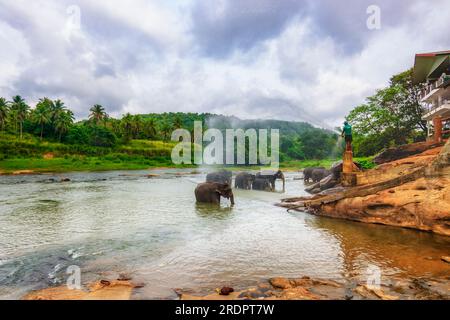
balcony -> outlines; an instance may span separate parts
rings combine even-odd
[[[435,94],[439,91],[439,89],[448,87],[450,84],[450,75],[446,75],[444,72],[438,80],[432,82],[428,84],[421,90],[420,94],[420,98],[421,102],[426,102],[430,99],[434,98]]]
[[[437,104],[433,104],[423,116],[423,120],[425,120],[429,121],[438,116],[446,117],[450,117],[450,100],[446,99],[441,101],[441,103]]]

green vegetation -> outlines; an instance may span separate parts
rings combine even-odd
[[[338,145],[338,135],[330,131],[313,127],[308,123],[270,120],[241,120],[237,118],[210,114],[184,113],[172,113],[137,115],[126,114],[120,120],[110,117],[103,106],[95,105],[90,109],[89,119],[74,123],[74,115],[61,100],[40,99],[34,108],[30,107],[22,97],[16,96],[10,101],[0,97],[0,170],[6,172],[22,170],[33,170],[41,172],[54,171],[89,170],[142,169],[153,167],[174,167],[171,161],[171,152],[176,143],[169,141],[174,130],[181,127],[193,133],[195,120],[203,123],[203,129],[216,128],[223,131],[230,128],[253,129],[280,129],[281,149],[280,158],[282,162],[308,161],[312,159],[324,159],[337,156],[336,149],[343,147]]]
[[[412,80],[412,69],[392,77],[388,87],[377,91],[375,95],[368,97],[366,103],[357,107],[352,110],[346,119],[353,125],[354,137],[353,143],[356,156],[368,156],[376,154],[386,148],[425,140],[427,132],[426,122],[422,121],[423,108],[419,102],[419,96],[420,85],[413,85]]]

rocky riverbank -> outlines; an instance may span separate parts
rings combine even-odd
[[[426,279],[421,278],[406,280],[395,278],[391,278],[379,285],[369,284],[363,279],[356,279],[344,282],[339,282],[330,280],[309,278],[311,277],[306,277],[288,279],[283,277],[273,278],[266,282],[262,282],[252,287],[238,291],[234,291],[228,294],[229,288],[223,294],[220,289],[216,289],[216,292],[203,296],[199,296],[191,294],[180,293],[180,300],[412,300],[446,300],[450,299],[450,288],[447,281]]]
[[[383,163],[374,169],[358,174],[358,186],[351,188],[338,188],[334,190],[328,190],[312,197],[305,197],[285,199],[279,205],[292,210],[305,211],[317,215],[369,223],[383,224],[432,232],[443,235],[450,236],[450,140],[443,148],[430,145],[428,149],[418,145],[425,150],[421,153],[394,161]]]
[[[425,300],[429,299],[436,300],[450,300],[450,288],[447,281],[442,280],[419,278],[407,280],[393,277],[383,281],[380,285],[368,283],[366,279],[354,279],[343,282],[321,279],[316,279],[305,276],[300,278],[285,278],[281,277],[273,278],[244,289],[236,291],[232,288],[228,287],[217,289],[213,293],[201,296],[191,293],[187,290],[174,289],[180,300],[403,300],[414,299]],[[81,290],[72,290],[64,286],[45,289],[31,292],[24,296],[23,300],[130,300],[135,291],[144,286],[144,284],[136,284],[129,278],[120,278],[116,280],[101,280],[87,285]]]

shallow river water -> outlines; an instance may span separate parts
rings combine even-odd
[[[136,172],[76,173],[60,175],[0,176],[0,298],[20,298],[27,291],[66,283],[66,267],[74,265],[81,267],[83,283],[100,279],[116,278],[119,273],[129,274],[136,281],[145,283],[145,287],[136,291],[134,298],[176,298],[173,288],[187,289],[194,293],[205,293],[223,285],[241,288],[275,276],[297,277],[306,276],[340,280],[364,276],[371,265],[381,268],[383,278],[394,276],[404,278],[421,277],[449,279],[450,266],[440,260],[440,256],[449,255],[450,239],[417,231],[322,218],[295,212],[290,213],[273,205],[282,197],[305,195],[303,181],[294,179],[298,174],[287,174],[286,194],[235,190],[236,205],[231,210],[225,201],[220,208],[207,205],[196,205],[193,192],[197,183],[205,180],[205,175],[189,173],[193,170],[153,170]],[[71,182],[59,183],[62,177],[70,178]],[[150,173],[160,175],[149,179],[144,176]]]

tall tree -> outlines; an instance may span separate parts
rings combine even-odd
[[[73,124],[75,118],[73,112],[69,110],[64,110],[63,112],[59,113],[58,117],[55,120],[55,129],[58,134],[59,141],[63,140],[62,139],[62,135],[68,132],[69,129]]]
[[[4,97],[0,98],[0,119],[1,131],[4,131],[6,122],[8,117],[9,106],[8,103]]]
[[[24,99],[20,96],[18,95],[13,97],[13,100],[11,104],[11,107],[14,111],[14,115],[19,126],[20,139],[24,138],[23,137],[23,123],[25,120],[28,114],[30,108],[26,103]]]
[[[50,122],[51,120],[51,114],[50,103],[49,99],[45,98],[40,100],[36,106],[36,107],[32,112],[32,119],[36,124],[40,126],[40,140],[44,139],[43,138],[44,126]]]
[[[127,140],[127,142],[132,138],[133,132],[133,117],[130,113],[126,113],[128,114],[124,115],[121,121],[121,125],[123,132],[123,136],[126,142]]]
[[[108,117],[104,107],[98,104],[95,104],[90,110],[91,113],[90,114],[89,119],[96,125],[97,125],[101,122],[105,122]]]
[[[365,156],[371,155],[387,147],[404,144],[413,141],[424,139],[427,131],[426,123],[422,120],[424,110],[419,101],[419,94],[420,86],[412,84],[412,70],[407,71],[393,76],[390,80],[389,86],[377,91],[374,95],[367,98],[366,103],[353,109],[347,117],[347,120],[352,123],[354,129],[355,137],[354,143],[356,154]]]

